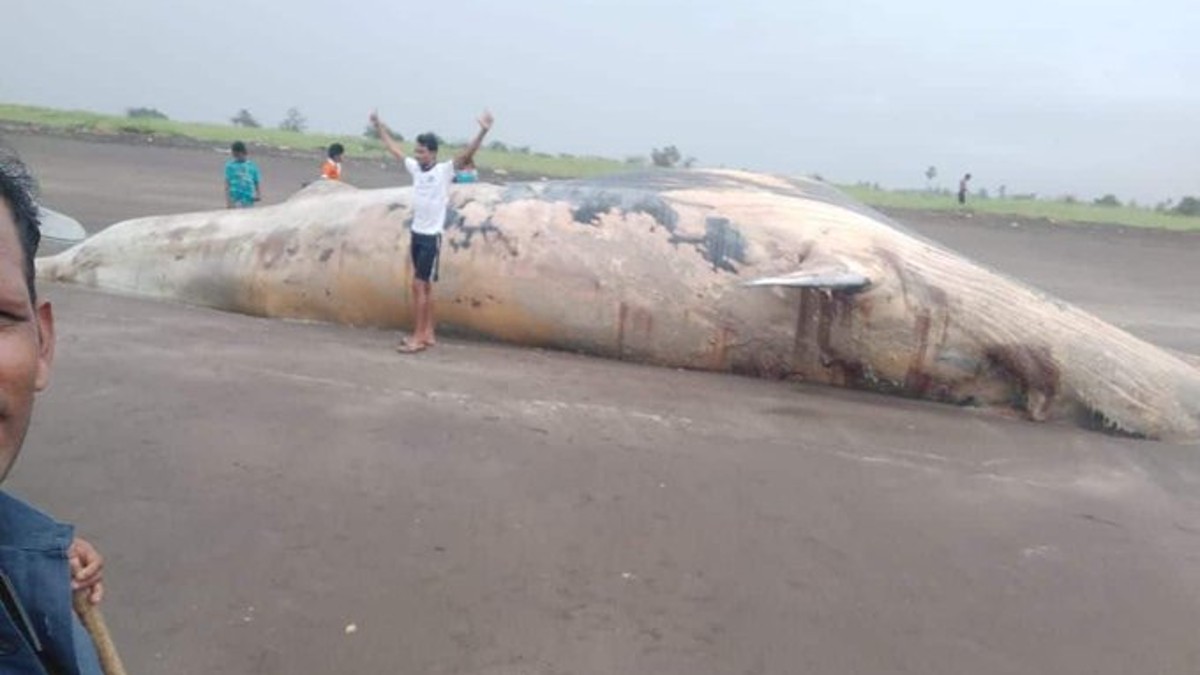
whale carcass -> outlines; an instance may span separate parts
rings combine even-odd
[[[820,182],[724,170],[661,171],[570,181],[454,187],[435,296],[440,325],[521,345],[557,348],[666,366],[800,379],[958,404],[1017,408],[1033,419],[1074,418],[1098,427],[1154,439],[1200,440],[1200,371],[1181,359],[1054,297],[992,271],[907,230]],[[408,234],[411,189],[362,190],[322,181],[276,206],[144,218],[116,224],[64,253],[39,261],[39,277],[257,315],[390,328],[410,323]]]

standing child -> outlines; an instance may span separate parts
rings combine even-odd
[[[322,175],[324,179],[339,181],[342,179],[342,161],[344,154],[344,147],[339,143],[335,143],[329,146],[326,159],[322,167]]]
[[[256,164],[248,159],[248,154],[245,144],[241,141],[235,141],[231,147],[232,158],[225,164],[225,181],[227,204],[228,208],[245,208],[252,207],[255,202],[261,201],[260,178],[260,173]]]
[[[454,177],[453,182],[458,184],[467,183],[474,183],[478,181],[478,173],[477,168],[472,158],[467,158],[461,168],[457,168]]]

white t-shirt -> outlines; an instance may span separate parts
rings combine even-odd
[[[453,160],[438,163],[428,171],[422,171],[415,158],[405,157],[404,166],[413,178],[413,216],[412,231],[420,234],[437,235],[443,232],[447,215],[448,191],[454,175]]]

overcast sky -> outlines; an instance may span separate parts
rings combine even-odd
[[[301,108],[314,130],[359,133],[372,106],[406,136],[429,128],[452,140],[470,135],[478,109],[488,105],[498,118],[494,138],[546,151],[628,156],[671,142],[704,164],[823,175],[830,180],[879,182],[891,187],[923,186],[926,166],[935,165],[948,187],[966,170],[976,175],[976,187],[1089,197],[1108,192],[1145,201],[1200,193],[1200,3],[1195,0],[1012,0],[990,3],[942,0],[610,0],[584,3],[567,0],[462,0],[411,2],[400,0],[173,0],[4,0],[4,67],[0,72],[0,100],[116,112],[137,104],[156,107],[177,119],[222,122],[246,106],[264,123],[276,124],[290,105]]]

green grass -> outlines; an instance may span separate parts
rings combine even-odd
[[[1109,207],[1083,203],[1070,203],[1058,200],[1028,199],[971,198],[967,206],[970,211],[1033,218],[1044,218],[1059,222],[1081,222],[1179,230],[1200,230],[1200,217],[1175,215],[1147,209],[1126,206]],[[961,209],[954,196],[912,191],[890,191],[861,186],[840,186],[841,190],[872,207],[920,210],[939,210],[952,211]]]
[[[103,134],[135,133],[145,135],[172,136],[203,142],[226,145],[236,140],[276,148],[320,152],[334,142],[342,143],[351,157],[383,157],[386,153],[381,143],[359,136],[335,135],[308,132],[299,133],[270,128],[247,128],[227,125],[144,118],[139,119],[81,111],[68,111],[21,105],[0,104],[0,121],[28,124],[57,129]],[[597,157],[553,156],[544,154],[509,152],[482,149],[477,154],[477,163],[486,168],[503,170],[515,175],[560,178],[588,177],[626,170],[627,166],[620,161]],[[443,145],[442,154],[453,154],[459,148]]]

